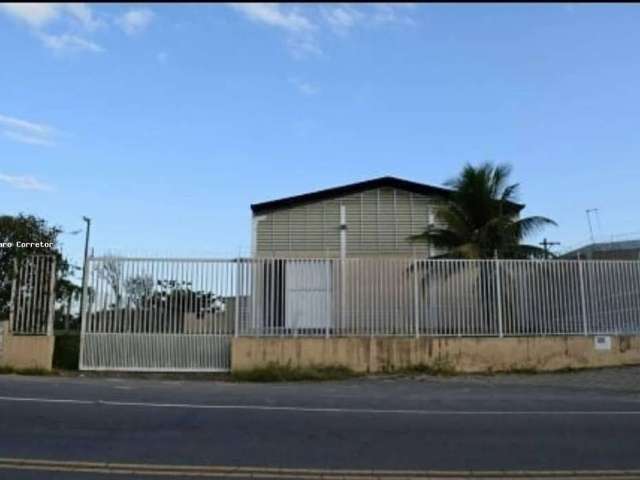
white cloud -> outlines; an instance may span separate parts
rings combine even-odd
[[[80,3],[75,3],[71,4],[65,4],[66,11],[82,25],[86,30],[94,30],[103,24],[103,22],[94,16],[93,12],[88,4]]]
[[[93,30],[102,23],[93,15],[91,8],[87,4],[81,3],[66,4],[62,3],[4,3],[0,5],[0,10],[9,15],[21,21],[25,22],[30,26],[37,29],[42,28],[52,23],[57,20],[66,19],[77,23],[88,30]]]
[[[31,176],[13,176],[0,173],[0,182],[3,182],[15,188],[28,190],[43,191],[51,191],[52,187],[42,182]]]
[[[13,117],[6,116],[0,114],[0,125],[2,125],[13,128],[17,128],[41,135],[46,135],[54,130],[50,127],[45,125],[23,120]]]
[[[273,3],[243,3],[241,4],[230,4],[230,6],[244,15],[251,20],[271,26],[280,28],[290,32],[296,32],[307,31],[313,29],[313,24],[308,18],[292,9],[285,10],[281,4]]]
[[[303,94],[311,96],[316,94],[320,91],[318,86],[309,82],[303,81],[295,77],[289,79],[290,83],[295,86],[298,91]]]
[[[409,3],[399,3],[397,4],[379,4],[373,6],[374,10],[370,18],[373,24],[394,24],[392,23],[408,25],[414,25],[415,21],[407,12],[416,5]]]
[[[50,35],[46,34],[40,34],[40,37],[43,43],[46,47],[58,52],[67,51],[89,51],[99,53],[105,51],[102,47],[93,42],[73,34]]]
[[[273,27],[287,33],[286,44],[293,55],[297,57],[303,57],[322,54],[320,43],[322,36],[328,31],[344,37],[350,30],[360,27],[374,28],[392,24],[407,25],[414,25],[415,21],[409,13],[414,8],[414,4],[378,4],[360,5],[344,4],[322,5],[287,5],[271,3],[259,4],[248,3],[244,4],[230,4],[231,7],[252,21]]]
[[[15,141],[22,143],[37,145],[48,146],[52,146],[53,144],[51,141],[45,138],[27,134],[9,130],[2,131],[5,136]]]
[[[3,128],[3,134],[7,137],[15,141],[32,144],[48,146],[53,145],[52,139],[56,132],[52,127],[37,123],[3,115],[0,115],[0,124]]]
[[[149,9],[144,8],[142,9],[138,9],[130,10],[118,18],[117,22],[124,32],[131,36],[141,32],[146,29],[154,18],[154,13]]]
[[[228,4],[233,8],[251,21],[281,30],[287,34],[286,44],[293,56],[300,58],[312,55],[318,55],[322,53],[315,37],[316,26],[308,16],[302,14],[299,7],[272,3],[245,3],[241,4]]]
[[[337,31],[341,32],[355,26],[364,16],[362,12],[350,6],[338,6],[336,7],[327,8],[323,10],[323,15],[328,24]]]
[[[44,46],[58,52],[63,50],[100,52],[104,50],[99,45],[78,35],[77,31],[82,30],[88,32],[92,31],[103,25],[103,21],[96,16],[90,6],[84,3],[50,3],[46,4],[30,3],[8,3],[0,4],[0,11],[27,24],[35,35],[40,39]],[[50,27],[63,32],[55,34],[50,33]]]
[[[41,27],[57,18],[59,15],[59,6],[51,3],[2,3],[0,6],[0,10],[18,19],[27,23],[33,27]]]

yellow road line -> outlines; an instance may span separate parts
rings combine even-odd
[[[640,479],[640,470],[504,470],[479,471],[457,470],[367,470],[284,468],[262,467],[173,465],[72,461],[63,461],[39,459],[9,458],[0,458],[0,469],[30,470],[123,475],[139,475],[185,477],[291,479],[327,480],[404,479],[448,479],[457,478],[461,479],[518,478],[534,478],[547,479],[551,478],[574,479]]]

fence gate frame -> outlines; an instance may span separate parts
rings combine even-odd
[[[93,256],[87,258],[85,279],[83,283],[84,302],[82,315],[79,370],[159,372],[225,372],[230,370],[231,339],[238,331],[240,309],[245,305],[247,274],[244,259],[168,258]]]
[[[13,335],[53,336],[55,309],[56,264],[56,256],[48,254],[31,254],[20,259],[14,258],[13,263],[13,273],[9,311],[8,332]]]

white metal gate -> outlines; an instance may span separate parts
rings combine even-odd
[[[53,335],[53,324],[55,304],[56,258],[51,255],[30,255],[19,260],[15,260],[12,282],[10,309],[9,313],[10,317],[9,327],[12,334],[21,335]]]
[[[87,300],[82,322],[80,368],[84,370],[157,371],[227,371],[230,367],[230,340],[248,297],[246,284],[245,265],[241,260],[169,259],[100,257],[89,259],[85,293]]]
[[[285,278],[286,290],[285,298],[286,304],[285,327],[296,331],[300,329],[321,329],[325,330],[330,327],[331,313],[331,262],[322,260],[314,261],[299,261],[291,260],[286,265],[286,274]]]

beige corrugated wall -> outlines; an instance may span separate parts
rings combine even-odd
[[[259,257],[316,258],[338,257],[340,250],[340,205],[346,206],[347,224],[347,257],[359,257],[386,255],[425,258],[429,252],[427,244],[409,242],[409,236],[424,232],[437,202],[436,198],[388,187],[384,187],[342,197],[279,210],[259,216],[255,224],[255,254]]]

